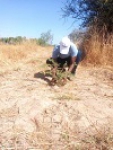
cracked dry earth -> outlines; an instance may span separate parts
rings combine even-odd
[[[87,67],[79,66],[77,72],[76,76],[73,81],[69,81],[65,86],[61,87],[56,86],[52,87],[48,84],[51,77],[44,78],[43,72],[39,72],[30,68],[21,69],[17,71],[10,71],[0,75],[0,149],[3,150],[30,150],[67,150],[75,150],[74,148],[81,143],[82,140],[89,134],[89,135],[93,134],[103,128],[113,126],[113,72],[112,68]]]

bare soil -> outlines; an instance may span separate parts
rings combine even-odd
[[[27,66],[17,70],[10,71],[0,74],[0,149],[3,150],[54,150],[74,150],[85,140],[87,136],[92,135],[103,130],[105,131],[113,125],[113,69],[105,67],[95,67],[79,66],[76,75],[72,81],[68,81],[66,85],[61,87],[49,85],[51,79],[52,78],[48,76],[44,77],[44,72],[37,68],[37,70],[32,67],[34,66]]]

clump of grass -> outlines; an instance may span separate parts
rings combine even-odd
[[[80,98],[79,97],[72,93],[67,93],[59,95],[56,97],[54,97],[54,100],[57,100],[55,99],[60,100],[69,100],[67,101],[72,100],[78,100],[79,102]]]
[[[60,68],[58,63],[56,62],[51,58],[52,59],[49,59],[47,63],[51,69],[50,73],[52,77],[51,84],[52,85],[64,86],[66,84],[67,80],[72,78],[73,75],[69,72],[65,71],[67,70],[67,63],[64,64],[62,68]],[[76,66],[76,63],[75,64]]]

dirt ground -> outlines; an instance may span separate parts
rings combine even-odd
[[[110,67],[95,67],[79,66],[75,77],[73,81],[69,81],[66,85],[62,87],[54,86],[50,86],[49,84],[51,77],[45,77],[43,72],[39,69],[35,70],[32,65],[32,67],[26,65],[22,69],[10,71],[0,74],[0,149],[3,150],[68,150],[74,150],[78,148],[83,140],[88,136],[104,130],[105,131],[113,125],[113,69]]]

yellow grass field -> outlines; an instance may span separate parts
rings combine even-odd
[[[46,47],[36,46],[38,45],[34,42],[26,41],[28,42],[26,42],[22,44],[16,45],[12,45],[0,44],[0,63],[1,69],[0,67],[0,72],[4,72],[5,71],[17,69],[21,68],[21,66],[25,66],[30,63],[37,64],[36,62],[40,61],[44,62],[46,57],[51,56],[52,47]]]

